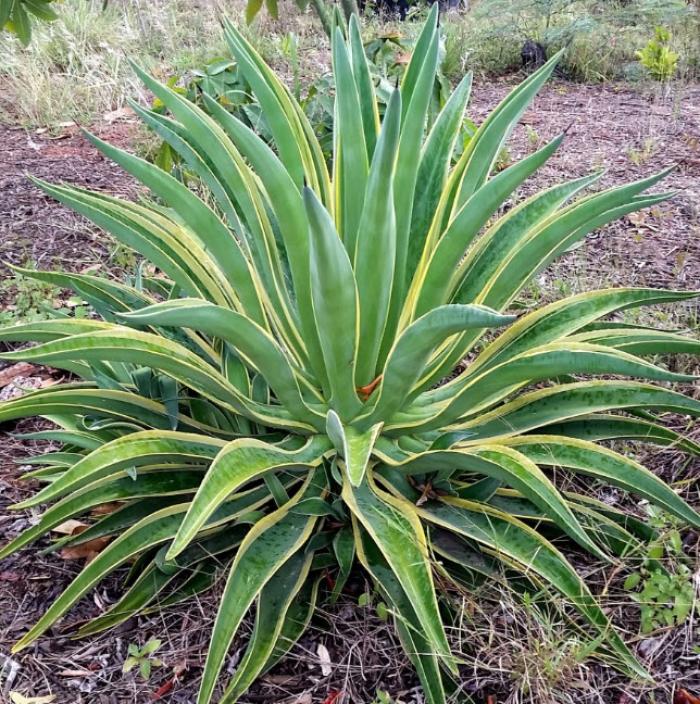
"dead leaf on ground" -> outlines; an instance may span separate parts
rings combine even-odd
[[[103,120],[108,123],[112,123],[118,120],[124,120],[133,118],[135,114],[131,108],[127,106],[111,111],[107,112],[103,114]]]
[[[674,697],[673,704],[700,704],[700,697],[694,695],[682,688],[675,691]]]
[[[89,670],[85,669],[66,669],[58,672],[58,676],[65,677],[73,678],[80,677],[92,677],[94,673]]]
[[[20,580],[22,576],[18,572],[10,570],[6,570],[4,571],[0,571],[0,581],[11,582],[16,582]]]
[[[92,516],[104,516],[113,513],[124,505],[123,502],[111,502],[107,503],[101,504],[92,508],[90,512]]]
[[[87,527],[86,523],[72,519],[70,519],[53,528],[52,532],[64,535],[73,535],[79,533]]]
[[[79,545],[63,548],[60,553],[61,558],[65,560],[75,560],[84,559],[86,564],[93,560],[107,545],[111,541],[111,536],[103,536],[86,542]]]
[[[319,644],[317,647],[317,654],[319,659],[319,663],[322,671],[323,676],[329,676],[332,671],[331,660],[329,652],[323,644]]]
[[[55,695],[50,695],[35,697],[28,697],[16,691],[12,691],[9,693],[11,702],[14,704],[49,704],[55,701]]]
[[[28,376],[37,369],[37,366],[26,362],[19,362],[0,371],[0,388],[4,387],[17,377],[22,376]]]

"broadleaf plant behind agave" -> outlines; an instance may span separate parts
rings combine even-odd
[[[98,504],[120,501],[120,508],[68,542],[115,536],[15,647],[20,651],[41,635],[104,576],[136,558],[123,599],[79,632],[96,633],[143,611],[180,601],[209,587],[225,565],[226,583],[201,684],[199,704],[210,702],[230,645],[247,610],[256,609],[256,625],[244,656],[220,701],[233,702],[300,637],[314,610],[320,571],[333,569],[338,594],[355,560],[364,567],[394,614],[397,630],[432,704],[445,701],[458,668],[445,635],[434,580],[463,587],[477,574],[498,575],[498,566],[560,593],[614,665],[642,677],[646,674],[556,545],[571,541],[600,558],[613,560],[650,536],[643,522],[584,496],[556,489],[549,468],[556,467],[611,483],[698,527],[700,518],[673,490],[632,459],[595,443],[604,439],[644,440],[698,454],[700,447],[656,422],[658,411],[700,416],[700,402],[668,388],[618,377],[668,382],[692,380],[643,360],[642,355],[679,351],[698,353],[700,343],[678,334],[603,322],[617,310],[691,298],[695,293],[633,288],[610,289],[572,296],[518,317],[504,313],[530,279],[592,229],[669,196],[645,194],[664,174],[578,198],[601,174],[575,179],[531,196],[502,216],[500,206],[559,146],[561,138],[495,175],[492,168],[504,141],[556,64],[557,56],[515,89],[483,123],[454,167],[450,159],[471,86],[466,76],[428,131],[424,125],[438,59],[437,11],[433,7],[400,87],[394,92],[381,123],[356,21],[333,41],[333,68],[337,87],[334,161],[329,174],[313,131],[289,92],[230,22],[224,27],[232,52],[257,96],[274,137],[274,150],[212,100],[209,115],[136,68],[146,85],[169,109],[171,118],[134,106],[143,120],[176,150],[211,193],[206,202],[157,167],[91,137],[96,146],[152,190],[158,204],[132,203],[81,189],[40,183],[41,188],[143,254],[160,273],[129,286],[82,274],[34,272],[36,278],[74,288],[103,319],[64,318],[3,329],[0,339],[41,343],[3,356],[62,367],[81,378],[9,401],[0,407],[0,421],[40,414],[59,427],[36,436],[64,442],[63,452],[45,455],[32,475],[46,485],[17,509],[49,504],[41,520],[1,550],[6,556]],[[471,361],[452,379],[439,385],[465,357]]]

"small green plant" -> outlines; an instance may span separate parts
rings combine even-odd
[[[624,588],[628,591],[641,586],[640,591],[633,596],[640,605],[641,632],[646,634],[661,628],[678,626],[684,623],[692,612],[695,596],[692,573],[683,550],[678,521],[673,517],[653,506],[649,506],[649,525],[658,532],[657,536],[648,546],[645,557],[638,571],[633,572],[625,579]]]
[[[642,65],[655,80],[665,82],[671,80],[676,73],[679,57],[679,55],[670,48],[671,34],[668,30],[662,27],[656,27],[655,31],[655,35],[642,50],[636,52],[636,55]]]
[[[538,132],[535,128],[528,124],[526,124],[525,127],[529,146],[533,148],[537,147],[541,143],[541,138]]]
[[[301,100],[301,78],[299,58],[298,54],[299,44],[299,39],[297,35],[292,32],[288,32],[280,39],[280,48],[282,53],[289,63],[292,71],[293,79],[292,92],[296,100]]]
[[[14,276],[6,278],[0,285],[0,295],[5,296],[12,295],[13,303],[0,312],[0,324],[18,323],[45,320],[55,316],[54,302],[58,300],[60,289],[53,285],[24,275],[18,272]],[[82,309],[78,314],[85,313]]]
[[[123,673],[128,673],[136,667],[138,667],[141,677],[147,681],[150,677],[152,668],[163,666],[163,661],[158,658],[153,656],[157,652],[161,645],[161,640],[152,638],[141,647],[134,643],[129,644],[128,649],[128,656],[125,660],[122,669]]]
[[[645,139],[640,149],[632,148],[628,149],[627,156],[632,163],[637,166],[641,166],[647,163],[653,155],[656,147],[656,141],[650,137]]]
[[[388,692],[381,690],[377,690],[374,701],[373,700],[372,704],[400,704],[399,702],[395,702],[395,700],[390,696]]]

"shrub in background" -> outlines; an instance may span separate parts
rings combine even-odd
[[[0,0],[0,32],[6,30],[14,33],[24,46],[28,45],[31,39],[31,28],[32,18],[47,22],[56,20],[58,16],[54,11],[51,5],[54,0]]]
[[[679,55],[670,49],[669,43],[671,39],[671,35],[669,31],[662,27],[655,28],[655,37],[649,41],[647,45],[641,50],[636,53],[640,62],[654,79],[660,81],[669,81],[676,73]]]
[[[529,39],[541,43],[551,53],[566,46],[567,52],[559,68],[566,75],[577,80],[593,81],[631,77],[637,51],[655,26],[668,27],[674,34],[673,49],[680,54],[681,73],[689,78],[697,75],[700,47],[697,38],[700,27],[700,11],[683,0],[632,0],[625,2],[608,0],[479,0],[463,18],[451,16],[445,23],[449,53],[462,52],[466,64],[476,70],[498,74],[521,66],[520,52],[525,41]]]
[[[688,299],[697,293],[628,288],[599,290],[566,298],[518,317],[507,313],[516,296],[543,268],[598,226],[669,197],[647,193],[665,174],[581,196],[601,173],[554,185],[501,214],[503,203],[560,147],[561,137],[494,175],[494,166],[505,140],[557,63],[557,56],[515,89],[481,125],[453,164],[471,81],[465,76],[426,132],[439,55],[436,8],[432,9],[401,83],[391,94],[382,120],[357,23],[353,19],[347,41],[336,31],[332,49],[336,95],[331,172],[304,110],[233,25],[224,28],[233,53],[267,120],[275,149],[205,93],[206,112],[137,68],[138,73],[171,115],[133,106],[142,119],[177,152],[207,190],[202,198],[156,166],[91,137],[97,147],[153,191],[156,201],[135,203],[73,187],[38,182],[42,188],[143,254],[156,268],[129,286],[84,274],[34,273],[39,280],[76,289],[100,318],[63,318],[2,329],[0,340],[40,343],[2,356],[66,368],[81,379],[34,392],[0,406],[0,422],[41,414],[58,427],[32,436],[63,442],[63,451],[40,456],[41,467],[27,474],[45,485],[16,509],[48,505],[39,521],[0,550],[1,557],[25,547],[67,519],[86,514],[95,506],[118,501],[119,508],[61,544],[78,545],[99,536],[114,536],[14,647],[16,652],[32,644],[103,578],[122,565],[132,564],[122,600],[79,630],[79,636],[107,629],[144,610],[175,604],[209,587],[223,571],[227,575],[197,701],[208,704],[243,617],[252,608],[257,620],[246,650],[220,701],[233,702],[300,637],[313,613],[323,572],[333,571],[336,595],[357,562],[375,584],[432,704],[444,703],[460,674],[442,622],[450,610],[449,588],[466,589],[479,577],[499,579],[502,568],[547,594],[558,592],[613,666],[642,678],[647,675],[560,549],[576,545],[606,562],[640,549],[655,531],[632,515],[580,494],[558,489],[553,480],[571,471],[618,487],[697,527],[700,516],[660,479],[635,461],[596,442],[621,438],[654,442],[698,454],[700,447],[661,424],[659,412],[700,415],[700,402],[664,386],[620,377],[672,382],[693,379],[642,359],[645,354],[699,351],[700,343],[681,334],[620,325],[605,319],[617,310]]]

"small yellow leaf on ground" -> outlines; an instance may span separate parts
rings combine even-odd
[[[49,704],[55,701],[55,695],[49,695],[37,697],[27,697],[16,691],[12,691],[9,693],[12,704]]]

